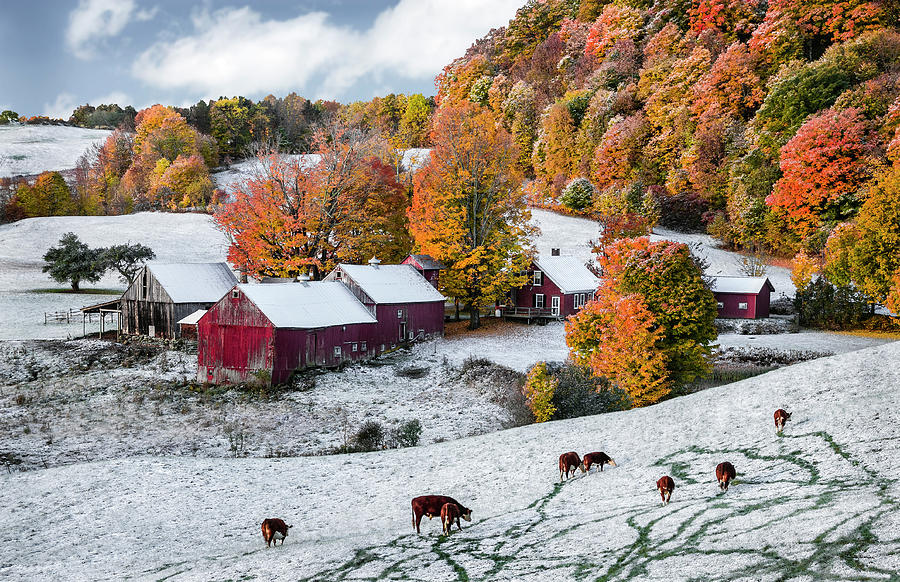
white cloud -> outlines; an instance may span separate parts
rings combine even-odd
[[[116,104],[123,108],[132,103],[129,95],[120,91],[113,91],[113,92],[100,96],[90,100],[89,103],[96,106],[103,104]]]
[[[105,39],[116,37],[121,33],[127,24],[133,20],[141,21],[148,20],[154,17],[157,9],[143,10],[138,10],[134,0],[80,0],[79,5],[69,14],[69,25],[66,32],[66,41],[68,46],[79,59],[91,59],[95,54],[97,45]]]
[[[382,12],[369,29],[361,32],[335,25],[324,12],[314,12],[283,21],[265,19],[250,7],[224,9],[213,13],[199,12],[194,19],[194,34],[172,41],[160,41],[141,54],[132,65],[132,74],[149,85],[158,88],[188,90],[199,94],[230,95],[295,90],[313,98],[338,98],[363,77],[398,76],[414,79],[434,77],[444,65],[462,54],[475,39],[494,27],[505,25],[521,4],[521,0],[500,0],[489,2],[481,0],[401,0],[399,4]],[[315,87],[307,86],[314,78],[320,84]]]
[[[65,92],[58,94],[53,103],[44,103],[42,115],[54,118],[58,118],[66,120],[70,117],[75,108],[78,104],[75,95]]]

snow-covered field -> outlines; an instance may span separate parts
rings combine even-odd
[[[79,157],[93,144],[103,142],[111,132],[107,130],[100,130],[61,126],[25,125],[0,125],[0,177],[35,174],[45,171],[56,171],[74,168]]]
[[[205,459],[159,456],[110,460],[0,476],[0,577],[11,579],[120,579],[449,580],[889,580],[900,570],[900,486],[894,473],[900,458],[900,368],[882,364],[900,359],[900,342],[788,367],[765,375],[638,410],[537,425],[417,448],[327,457],[263,459]],[[426,493],[450,494],[473,510],[473,521],[444,539],[436,521],[424,520],[422,536],[411,531],[409,498]],[[559,484],[555,458],[566,450],[603,450],[615,458],[619,466]],[[258,527],[264,517],[282,517],[294,526],[283,547],[265,548]],[[712,469],[725,459],[737,466],[738,479],[725,494],[717,490]],[[665,473],[677,481],[671,505],[662,506],[653,485]],[[771,411],[781,406],[794,413],[783,436],[774,434]],[[299,427],[279,426],[272,430],[300,431]]]

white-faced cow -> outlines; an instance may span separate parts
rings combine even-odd
[[[417,533],[420,533],[420,523],[423,516],[427,516],[430,519],[437,516],[441,516],[441,511],[446,504],[453,504],[459,507],[459,517],[467,521],[471,521],[471,509],[468,509],[451,497],[439,495],[426,495],[413,498],[411,503],[412,507],[412,518],[413,526]]]
[[[585,454],[583,461],[585,471],[589,473],[592,466],[597,465],[602,473],[604,464],[607,464],[612,467],[616,467],[617,465],[613,459],[603,452],[593,452]]]
[[[734,466],[729,462],[726,461],[718,464],[716,468],[716,476],[719,486],[722,491],[727,491],[730,482],[736,478],[736,472]]]
[[[576,452],[572,451],[572,452],[563,453],[559,458],[560,481],[563,481],[563,476],[568,479],[570,476],[570,471],[573,477],[577,469],[580,469],[584,474],[585,470],[585,467],[579,456]]]
[[[786,422],[791,418],[791,414],[783,409],[779,409],[774,412],[774,421],[777,434],[781,434],[784,428]]]
[[[263,521],[261,526],[262,534],[267,545],[268,548],[272,542],[277,546],[277,542],[280,538],[283,546],[284,540],[288,535],[288,531],[293,525],[286,525],[283,520],[275,518],[268,518]]]
[[[659,478],[656,484],[664,505],[667,505],[670,499],[675,486],[674,480],[669,476],[667,475]]]
[[[440,513],[441,521],[444,535],[450,535],[451,530],[454,520],[457,525],[459,530],[461,530],[460,517],[461,516],[460,507],[457,503],[445,503],[442,507]]]

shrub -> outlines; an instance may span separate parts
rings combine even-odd
[[[384,445],[385,437],[384,431],[380,423],[376,421],[366,421],[353,437],[353,450],[359,452],[367,452],[376,451],[382,449]]]
[[[697,194],[692,192],[682,192],[677,194],[669,195],[665,190],[653,189],[653,199],[658,208],[660,226],[682,232],[702,232],[705,227],[703,216],[710,210],[707,202]]]
[[[556,410],[553,404],[554,393],[558,383],[548,372],[546,363],[540,361],[530,369],[527,375],[524,390],[526,401],[534,416],[536,422],[540,423],[551,420]]]
[[[397,447],[413,447],[418,445],[423,429],[421,423],[416,418],[402,423],[392,431],[391,436],[392,444]]]
[[[818,277],[807,285],[802,292],[798,291],[795,302],[799,317],[800,325],[828,329],[844,329],[858,326],[866,319],[871,316],[871,307],[868,298],[851,286],[835,285],[823,277]]]
[[[462,364],[460,368],[460,379],[468,386],[476,390],[489,401],[502,407],[510,414],[510,426],[520,426],[530,424],[535,420],[527,405],[523,390],[525,375],[517,371],[495,363],[485,358],[468,357]]]
[[[574,364],[570,362],[548,364],[548,369],[553,377],[558,382],[553,397],[553,405],[557,408],[553,419],[566,419],[628,409],[631,405],[627,394],[623,391],[614,389],[605,378],[594,376],[589,369]]]
[[[585,178],[578,178],[571,181],[564,189],[560,198],[561,204],[572,210],[579,211],[583,210],[592,204],[593,197],[595,189],[589,180]]]

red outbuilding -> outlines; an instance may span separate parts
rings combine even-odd
[[[534,260],[528,272],[528,283],[511,292],[509,301],[502,311],[503,317],[533,320],[550,319],[562,319],[577,312],[585,303],[591,299],[599,284],[599,279],[580,261],[573,257],[553,255]]]
[[[770,295],[775,289],[767,277],[735,277],[721,276],[713,278],[710,288],[716,298],[719,318],[732,318],[749,319],[764,318],[769,317]]]
[[[383,265],[374,258],[366,265],[340,264],[326,277],[324,281],[341,281],[362,302],[377,321],[377,333],[379,352],[391,349],[400,344],[444,335],[444,307],[445,297],[440,293],[411,264]]]
[[[376,319],[345,286],[336,282],[301,282],[275,284],[236,285],[201,317],[197,323],[198,339],[198,381],[211,383],[252,382],[279,384],[287,381],[295,370],[310,366],[333,366],[379,354]]]

